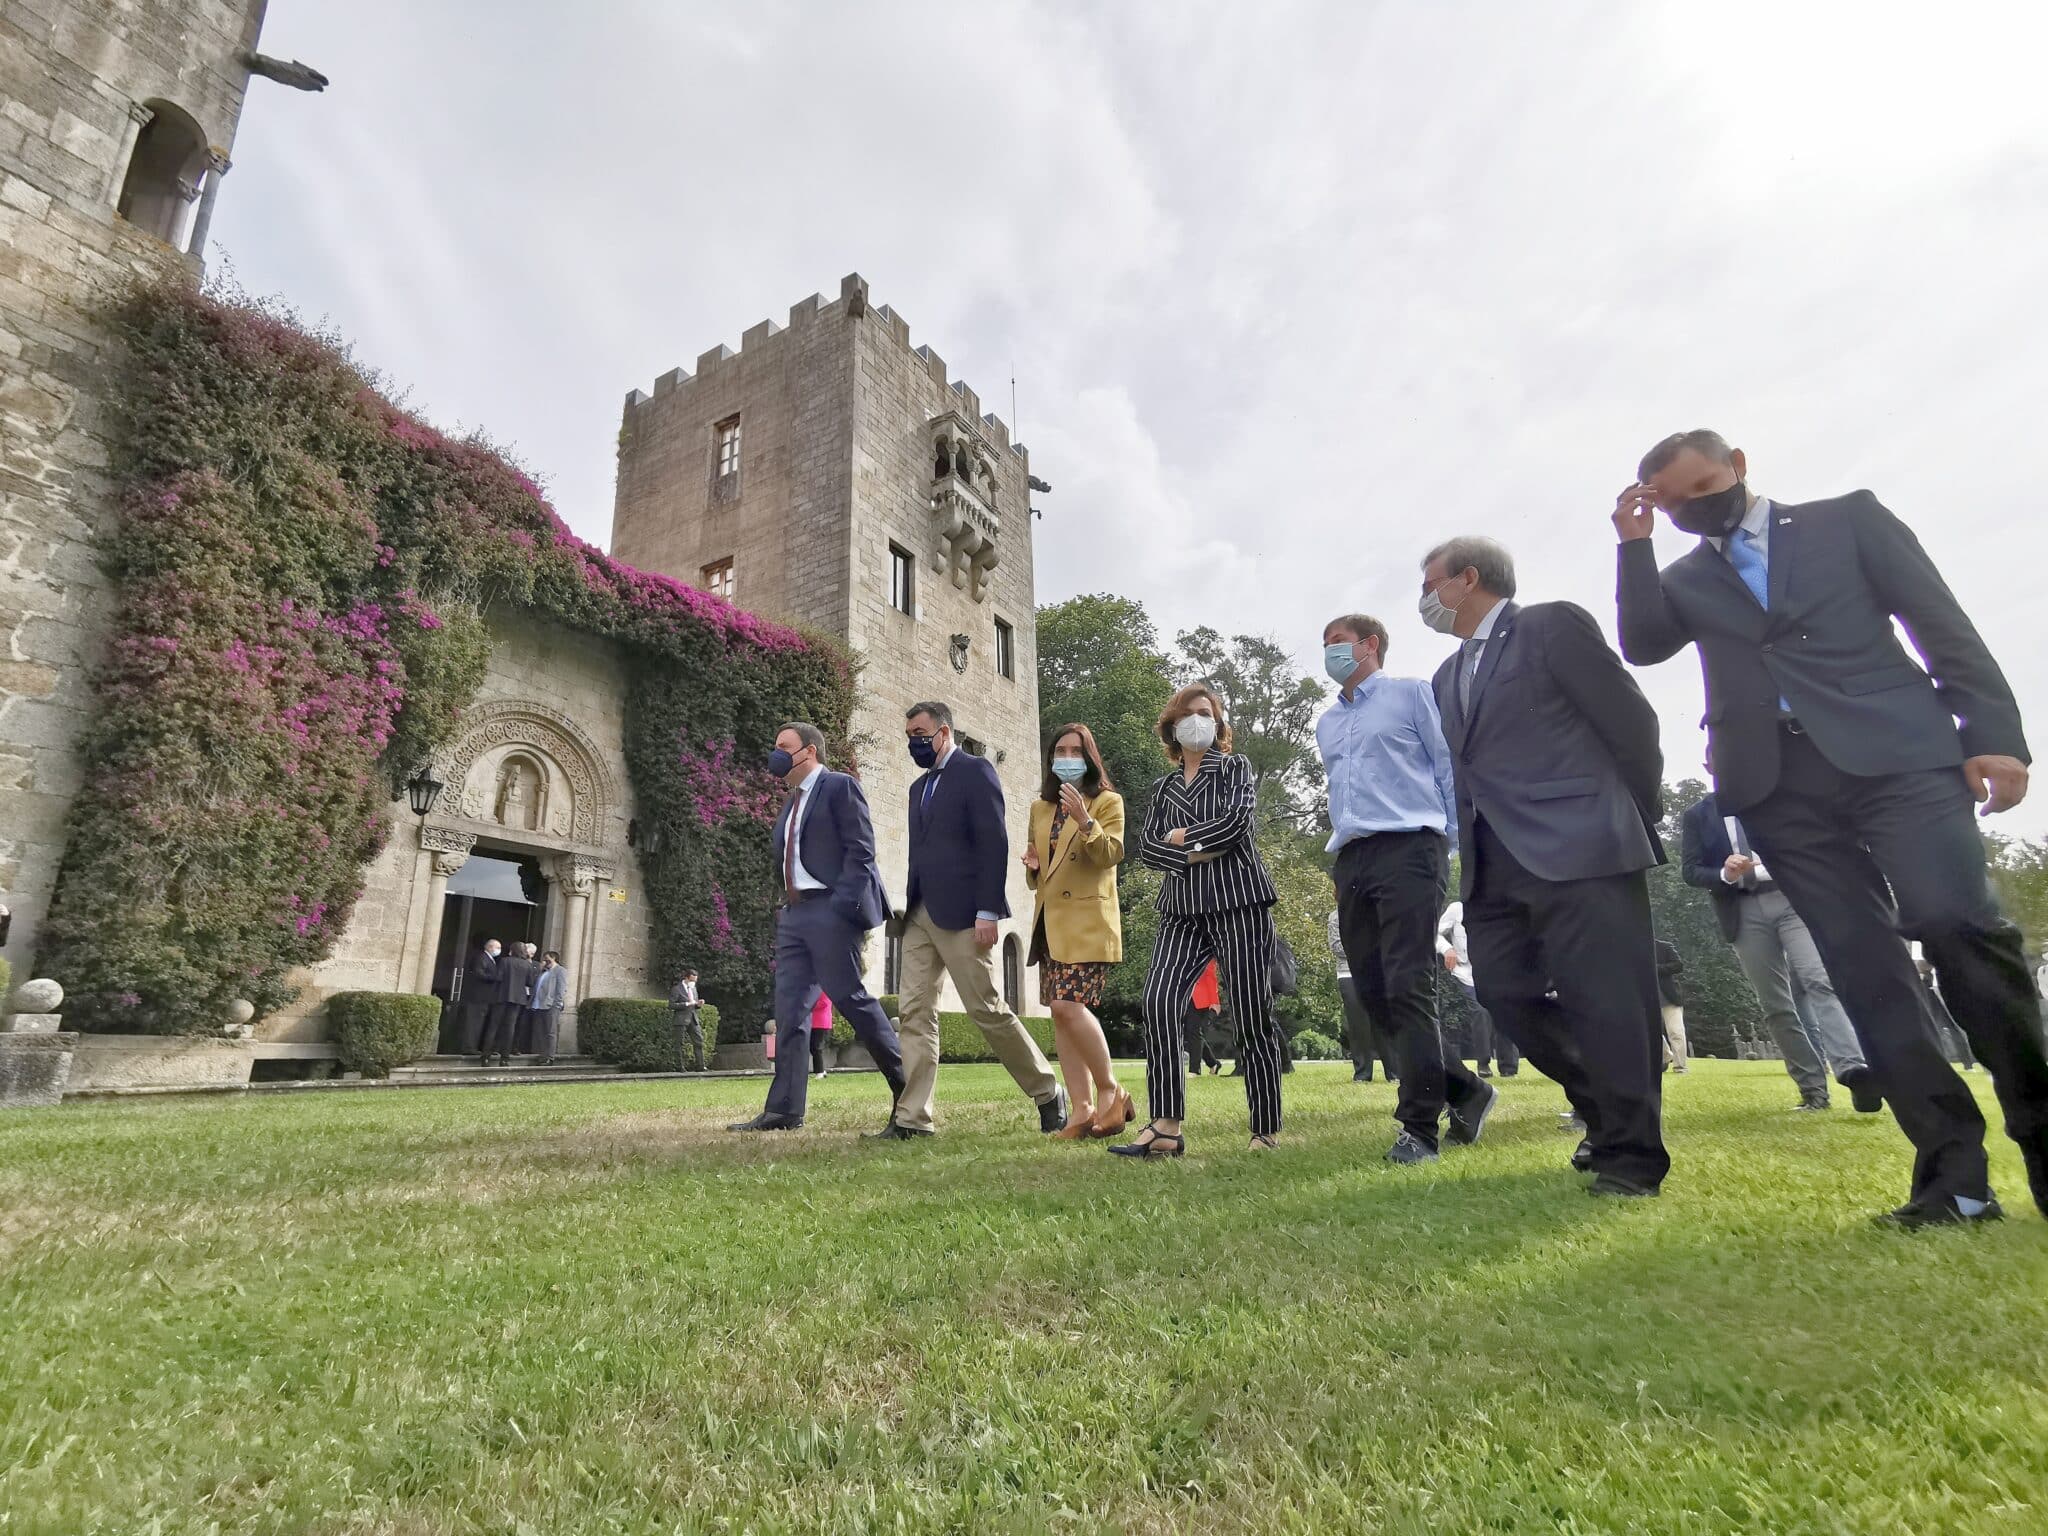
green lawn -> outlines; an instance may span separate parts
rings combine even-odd
[[[73,1106],[0,1118],[0,1532],[13,1532],[1152,1531],[2028,1533],[2048,1531],[2048,1232],[2001,1137],[1993,1169],[2012,1216],[1996,1230],[1895,1235],[1866,1220],[1902,1196],[1908,1159],[1890,1118],[1793,1116],[1790,1084],[1773,1065],[1706,1063],[1667,1094],[1676,1170],[1660,1202],[1592,1202],[1566,1168],[1555,1087],[1528,1075],[1508,1083],[1485,1145],[1406,1172],[1382,1166],[1392,1092],[1318,1063],[1289,1078],[1288,1142],[1279,1155],[1248,1155],[1235,1082],[1195,1087],[1185,1162],[1127,1166],[1094,1146],[1048,1144],[998,1068],[947,1068],[936,1142],[875,1145],[854,1138],[883,1117],[879,1079],[844,1075],[819,1088],[804,1133],[736,1138],[718,1127],[759,1105],[759,1082],[415,1091]]]

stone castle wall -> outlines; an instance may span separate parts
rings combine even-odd
[[[854,273],[829,304],[814,296],[792,308],[787,328],[765,321],[745,332],[738,354],[721,347],[699,357],[695,374],[679,368],[626,398],[612,551],[623,561],[697,584],[712,561],[735,559],[735,601],[750,610],[823,629],[847,641],[863,666],[854,733],[862,780],[874,812],[882,878],[900,902],[906,871],[908,785],[915,772],[902,744],[903,709],[912,701],[938,697],[954,705],[961,731],[985,744],[1004,781],[1013,843],[1021,849],[1039,776],[1028,455],[929,347],[911,347],[909,326],[888,307],[869,304],[866,284]],[[986,450],[996,478],[988,496],[1000,524],[999,559],[980,598],[955,583],[934,533],[931,422],[951,412]],[[714,480],[714,426],[736,413],[742,421],[742,465],[737,488]],[[891,603],[891,544],[916,557],[916,613],[903,614]],[[1032,897],[1013,868],[1007,930],[1025,947]],[[1014,678],[996,675],[996,618],[1009,622],[1015,641]],[[871,985],[885,983],[883,945],[870,951]],[[951,661],[955,635],[968,639],[964,670]],[[1037,1007],[1027,975],[1026,1002]]]
[[[89,714],[88,679],[106,621],[106,590],[91,548],[106,519],[108,338],[92,317],[101,298],[135,275],[196,274],[197,262],[119,219],[114,212],[136,126],[130,109],[148,100],[172,101],[196,119],[211,146],[225,155],[239,118],[245,75],[234,56],[257,41],[263,0],[218,0],[202,5],[162,0],[129,0],[118,7],[93,0],[0,0],[0,897],[15,913],[5,957],[26,977],[62,851],[64,820],[81,776],[74,743]]]

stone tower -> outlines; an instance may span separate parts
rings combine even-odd
[[[87,678],[102,629],[104,588],[90,542],[106,516],[104,374],[109,342],[92,317],[97,300],[130,274],[198,273],[207,228],[235,132],[266,0],[0,0],[0,898],[14,914],[5,954],[25,978],[58,867],[65,817],[80,775],[74,743],[87,711]]]
[[[612,552],[623,561],[716,591],[753,611],[817,628],[841,638],[863,663],[855,732],[864,787],[874,812],[881,872],[894,902],[905,892],[908,787],[916,772],[902,744],[903,710],[914,701],[939,698],[953,705],[962,741],[996,763],[1005,789],[1013,851],[1020,850],[1041,776],[1028,454],[928,346],[912,347],[904,319],[870,303],[865,281],[850,275],[833,303],[814,295],[792,308],[786,328],[765,320],[745,332],[737,355],[722,345],[655,381],[652,396],[636,389],[627,396],[621,435]],[[1032,902],[1013,859],[1000,969],[1017,1007],[1041,1013],[1025,962]],[[870,957],[872,988],[895,990],[894,946],[875,945]]]

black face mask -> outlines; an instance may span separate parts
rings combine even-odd
[[[1724,490],[1689,499],[1667,514],[1673,525],[1685,532],[1699,536],[1725,537],[1740,524],[1749,509],[1745,482],[1739,480]]]

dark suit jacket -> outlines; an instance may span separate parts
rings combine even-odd
[[[1687,809],[1682,815],[1682,875],[1686,882],[1709,892],[1713,899],[1717,919],[1724,938],[1733,943],[1739,930],[1739,891],[1721,878],[1721,869],[1733,852],[1715,796],[1710,794]]]
[[[463,1001],[466,1006],[487,1007],[497,1001],[499,969],[501,960],[480,949],[475,955],[465,974]]]
[[[1705,676],[1718,797],[1725,811],[1738,814],[1768,796],[1777,784],[1781,697],[1824,757],[1846,774],[1869,776],[1954,767],[1972,755],[2003,754],[2029,760],[2018,710],[2004,675],[1913,533],[1866,490],[1800,505],[1771,505],[1767,552],[1770,607],[1760,606],[1722,552],[1705,542],[1660,572],[1650,540],[1623,541],[1619,550],[1618,604],[1621,652],[1638,666],[1664,661],[1689,643],[1698,644]],[[1927,667],[1916,666],[1893,631],[1894,615],[1902,621]]]
[[[1446,736],[1454,757],[1461,859],[1461,898],[1470,898],[1475,865],[1473,823],[1480,816],[1525,869],[1542,879],[1560,881],[1629,873],[1664,861],[1655,825],[1661,812],[1662,762],[1656,713],[1584,609],[1561,601],[1521,607],[1508,601],[1495,623],[1472,686],[1470,713],[1458,702],[1458,651],[1438,669],[1433,681]]]
[[[908,797],[909,850],[906,911],[922,903],[939,929],[958,930],[974,927],[979,910],[1009,916],[1006,892],[1009,852],[1003,792],[994,765],[957,747],[941,769],[929,770],[912,782]],[[927,782],[933,780],[929,806],[924,803]]]
[[[539,971],[537,963],[518,955],[504,954],[499,957],[495,988],[491,999],[495,1004],[527,1006],[530,984]]]
[[[810,805],[798,834],[799,855],[806,870],[830,888],[832,908],[844,920],[863,931],[882,925],[887,917],[887,898],[875,861],[875,844],[869,808],[858,781],[849,775],[825,768],[812,784]],[[781,856],[790,808],[787,802],[776,820],[774,833],[779,885]]]
[[[1672,1007],[1683,1007],[1684,998],[1677,979],[1684,969],[1683,960],[1675,946],[1669,940],[1657,939],[1655,943],[1657,981],[1661,1005]]]

